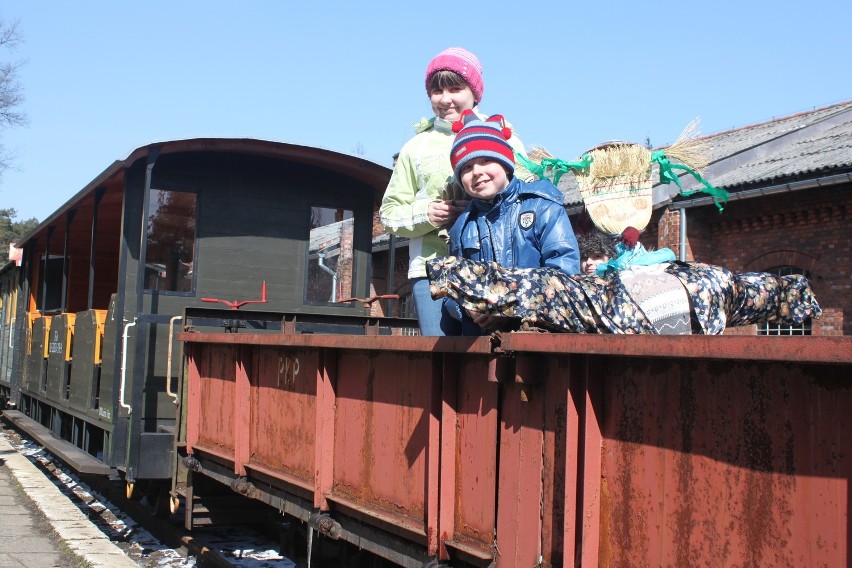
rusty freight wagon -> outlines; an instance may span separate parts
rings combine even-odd
[[[225,316],[233,309],[278,311],[302,331],[310,331],[310,316],[330,316],[354,324],[350,332],[363,330],[368,313],[360,303],[339,303],[342,299],[372,295],[373,217],[391,170],[363,159],[316,148],[260,140],[207,138],[161,142],[138,148],[125,159],[115,162],[16,244],[23,249],[23,266],[3,272],[4,300],[3,339],[16,347],[0,359],[0,388],[17,408],[3,414],[81,472],[121,475],[130,494],[140,480],[151,502],[163,504],[170,484],[176,412],[174,386],[182,358],[172,333],[186,306],[216,306]],[[241,323],[261,333],[270,322],[250,319]]]
[[[852,410],[852,339],[841,337],[618,336],[512,333],[493,338],[356,337],[316,335],[182,332],[187,365],[181,405],[186,418],[178,437],[182,465],[187,468],[187,525],[211,480],[262,502],[307,524],[316,547],[341,539],[404,566],[848,566],[852,533],[849,521],[852,456],[847,438]]]

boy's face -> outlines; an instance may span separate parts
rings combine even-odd
[[[602,255],[604,256],[597,255],[587,257],[581,263],[581,273],[591,275],[595,274],[597,266],[608,261],[610,256]]]
[[[446,87],[433,89],[429,96],[434,114],[439,118],[452,122],[458,120],[464,110],[471,109],[475,106],[475,101],[473,93],[468,86],[450,86]]]
[[[506,171],[500,163],[489,158],[480,157],[469,160],[460,170],[460,180],[464,189],[470,196],[487,201],[491,200],[499,193],[509,185],[509,179]]]

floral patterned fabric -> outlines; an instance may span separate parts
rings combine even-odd
[[[818,318],[821,311],[806,278],[801,275],[776,276],[765,273],[744,273],[735,275],[733,306],[733,314],[728,325],[746,325],[758,323],[770,323],[782,325],[798,325],[810,318]]]
[[[452,256],[431,260],[426,264],[433,298],[446,297],[456,302],[465,310],[503,315],[514,319],[522,329],[536,328],[573,333],[659,333],[627,292],[617,271],[604,277],[589,275],[568,275],[553,268],[506,269],[495,263],[479,262]],[[806,279],[798,275],[778,277],[767,273],[747,273],[735,275],[721,267],[698,263],[668,262],[663,270],[678,278],[685,288],[692,308],[692,333],[721,334],[727,326],[769,322],[796,326],[809,318],[818,318],[821,311]]]

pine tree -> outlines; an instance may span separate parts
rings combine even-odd
[[[36,218],[31,218],[24,221],[16,221],[17,211],[13,208],[8,209],[0,209],[0,266],[4,265],[8,260],[9,244],[17,242],[19,238],[25,235],[37,226],[38,222]]]

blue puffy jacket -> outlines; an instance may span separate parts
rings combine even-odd
[[[449,254],[474,260],[494,261],[506,268],[523,268],[552,267],[560,269],[569,274],[579,274],[580,265],[577,241],[567,214],[563,206],[563,194],[550,181],[542,180],[526,183],[515,177],[507,187],[490,202],[474,199],[451,227]]]

